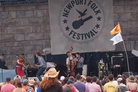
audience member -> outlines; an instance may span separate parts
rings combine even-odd
[[[82,81],[81,83],[81,75],[77,74],[79,75],[76,75],[76,83],[75,81],[74,85],[77,89],[79,92],[85,92],[86,88],[85,89],[85,85]]]
[[[10,83],[11,79],[12,78],[8,77],[6,78],[6,82],[1,88],[1,92],[13,92],[13,91],[15,88],[15,86]]]
[[[55,68],[51,68],[45,73],[44,78],[41,83],[40,86],[41,92],[63,92],[62,87],[58,80],[58,76],[59,72],[57,72]]]
[[[118,92],[118,90],[117,85],[112,82],[114,77],[111,73],[108,77],[109,81],[109,82],[104,85],[104,91],[107,92]]]
[[[117,79],[118,85],[118,92],[124,92],[128,91],[128,89],[126,85],[124,84],[123,83],[123,78],[119,78]]]
[[[13,92],[26,92],[24,88],[22,88],[22,83],[19,81],[17,84],[17,88],[14,89]]]
[[[130,92],[137,92],[138,86],[138,84],[137,84],[135,79],[134,76],[130,76],[128,80],[127,87]]]
[[[90,92],[88,88],[88,86],[91,84],[92,80],[92,79],[89,75],[86,79],[86,81],[85,85],[86,89],[85,92]]]
[[[101,92],[101,89],[99,85],[97,84],[96,83],[97,79],[95,75],[92,79],[92,85],[91,83],[88,87],[89,92]]]

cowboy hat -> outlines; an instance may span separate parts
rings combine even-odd
[[[59,72],[60,71],[57,72],[55,68],[51,68],[45,73],[44,77],[50,78],[54,78],[58,76]]]
[[[135,82],[136,81],[134,77],[135,76],[130,76],[128,80],[130,82]]]

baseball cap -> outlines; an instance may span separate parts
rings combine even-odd
[[[12,78],[8,77],[6,78],[6,82],[8,82],[12,80],[10,79]]]
[[[118,78],[117,81],[119,82],[123,80],[122,78]]]

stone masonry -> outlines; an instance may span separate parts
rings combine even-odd
[[[8,68],[12,69],[15,68],[16,59],[16,55],[19,54],[25,54],[27,61],[32,62],[34,61],[33,55],[38,51],[41,52],[45,48],[50,48],[50,32],[49,19],[48,8],[48,4],[33,4],[31,5],[26,5],[6,6],[1,6],[0,9],[0,54],[5,54],[5,57]],[[138,50],[138,0],[113,0],[114,14],[114,22],[115,26],[119,21],[122,29],[122,34],[125,41],[126,47],[127,45],[127,50],[130,51],[134,49]],[[123,47],[122,43],[119,43],[116,47],[116,51],[122,51]]]
[[[6,6],[0,7],[0,54],[5,54],[5,57],[8,68],[13,68],[15,67],[16,59],[16,55],[19,54],[25,54],[27,61],[32,62],[34,61],[33,56],[37,51],[42,52],[43,49],[49,47],[50,47],[50,35],[48,9],[48,5],[46,4],[43,4],[39,5],[31,5],[13,6]]]

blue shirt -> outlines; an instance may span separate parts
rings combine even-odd
[[[46,67],[46,63],[43,57],[39,56],[38,59],[39,67]]]
[[[84,83],[82,82],[75,82],[74,85],[77,89],[79,92],[85,92],[86,88]]]

